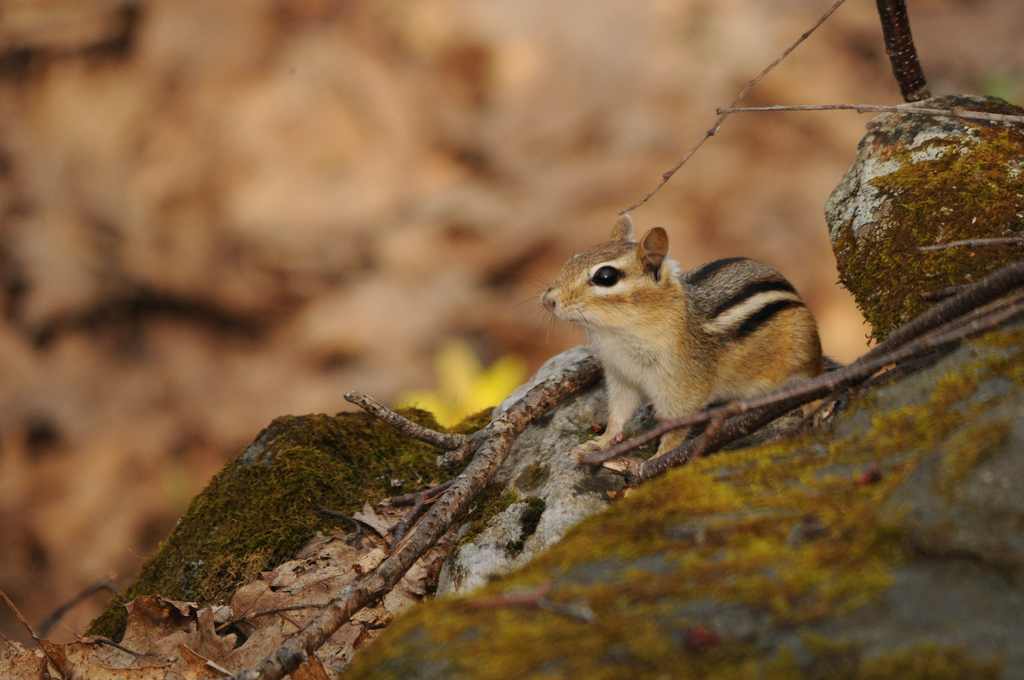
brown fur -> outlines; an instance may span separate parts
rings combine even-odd
[[[581,449],[606,448],[620,439],[622,428],[643,400],[652,400],[659,418],[678,417],[698,410],[709,402],[753,396],[781,388],[792,380],[812,377],[824,371],[820,343],[813,316],[783,276],[764,263],[739,258],[705,265],[683,275],[669,256],[669,242],[664,229],[656,226],[637,242],[632,241],[632,220],[624,215],[614,226],[609,240],[571,258],[540,299],[558,317],[584,327],[605,370],[609,396],[609,423],[605,435]],[[622,276],[613,286],[603,286],[590,278],[604,266],[614,267]],[[658,455],[675,447],[685,435],[678,432],[663,436]]]

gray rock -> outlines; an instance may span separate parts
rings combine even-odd
[[[569,456],[570,450],[592,435],[591,427],[606,419],[606,397],[603,387],[598,387],[561,405],[528,428],[516,441],[505,463],[492,483],[490,496],[510,494],[517,500],[490,517],[474,518],[459,530],[465,535],[443,566],[439,579],[438,594],[466,593],[484,584],[491,578],[525,565],[538,553],[559,540],[570,527],[609,504],[608,493],[622,490],[622,479],[604,470],[594,472],[573,462]],[[532,378],[495,410],[495,419],[533,386],[589,354],[590,350],[582,346],[568,350],[545,363]],[[642,409],[627,427],[627,432],[636,433],[654,424],[647,410]],[[540,508],[540,516],[533,530],[524,536],[523,516],[532,506],[535,514]],[[649,446],[642,450],[649,455]]]
[[[1017,124],[931,115],[886,113],[871,121],[857,151],[856,160],[827,201],[825,213],[842,283],[854,296],[879,339],[926,308],[922,293],[972,281],[1019,256],[1019,250],[1011,246],[987,246],[977,251],[962,246],[938,251],[918,251],[919,247],[973,239],[1020,235],[1024,220],[1024,128]],[[1022,115],[1024,110],[992,97],[951,95],[908,104],[903,108],[966,109],[990,113]]]
[[[989,127],[1013,127],[1008,123],[993,123],[949,117],[884,113],[872,120],[867,127],[868,132],[859,144],[856,160],[826,201],[825,212],[833,246],[847,228],[858,240],[867,237],[866,232],[887,228],[892,207],[890,194],[878,185],[877,180],[900,170],[905,163],[918,164],[938,160],[951,154],[961,156],[974,150],[981,138],[981,131]],[[982,111],[997,107],[1002,113],[1019,114],[1019,110],[998,98],[967,95],[951,95],[905,104],[898,108],[960,108]],[[1024,170],[1024,158],[1012,158],[1008,161],[1019,171]]]

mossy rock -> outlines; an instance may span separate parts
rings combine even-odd
[[[261,571],[286,561],[318,531],[348,533],[348,522],[321,514],[322,507],[347,514],[392,495],[423,488],[457,474],[458,470],[439,473],[435,463],[437,450],[423,443],[412,441],[391,427],[364,413],[344,413],[334,416],[320,414],[279,417],[263,430],[249,447],[212,478],[153,557],[149,559],[125,594],[112,600],[106,612],[92,622],[87,633],[120,639],[127,619],[123,604],[140,595],[160,595],[172,599],[206,604],[225,603],[239,586],[256,578]],[[441,430],[431,414],[410,408],[399,412],[426,427]],[[488,422],[489,411],[468,419],[455,430],[472,432]]]
[[[830,197],[825,210],[842,284],[851,291],[878,341],[928,306],[920,294],[978,280],[988,272],[1021,257],[1021,246],[957,247],[939,251],[919,252],[919,247],[972,239],[1021,235],[1024,230],[1024,125],[913,114],[885,114],[874,118],[858,148],[857,159]],[[939,97],[906,105],[929,108],[958,108],[1002,114],[1024,115],[1024,109],[993,97],[954,96]]]
[[[346,677],[420,679],[629,678],[1024,678],[1024,617],[1024,541],[1019,540],[1024,518],[1024,330],[1019,326],[987,334],[922,372],[856,400],[829,431],[816,431],[768,445],[720,453],[664,475],[574,526],[561,541],[519,569],[462,598],[438,598],[397,619],[354,663]],[[476,598],[519,594],[549,587],[546,606],[472,606]]]

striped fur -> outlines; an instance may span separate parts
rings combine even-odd
[[[704,316],[703,330],[726,340],[735,341],[752,334],[773,319],[777,314],[796,307],[804,307],[802,300],[792,285],[770,266],[745,258],[728,258],[703,265],[682,276],[681,281]]]
[[[650,399],[659,418],[672,418],[694,412],[709,403],[753,396],[781,388],[790,380],[811,377],[823,372],[823,361],[815,321],[794,287],[771,266],[745,258],[729,258],[707,263],[683,274],[668,256],[668,240],[663,229],[654,228],[637,242],[632,240],[632,223],[625,217],[616,224],[612,239],[572,258],[540,298],[546,307],[560,318],[586,328],[591,345],[604,367],[609,398],[609,420],[606,434],[586,446],[601,449],[614,443],[637,407]],[[614,267],[620,274],[612,285],[594,275],[605,266]],[[671,433],[663,438],[659,454],[677,445],[685,433]]]

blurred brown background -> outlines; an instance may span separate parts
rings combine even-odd
[[[432,357],[448,337],[467,339],[486,363],[510,352],[524,357],[531,368],[582,339],[580,331],[550,322],[535,298],[569,255],[604,239],[618,211],[644,196],[746,83],[817,18],[831,0],[376,0],[3,0],[0,9],[0,584],[33,623],[110,571],[125,585],[210,475],[278,414],[345,411],[344,392],[356,388],[390,401],[403,389],[433,385]],[[738,253],[769,261],[790,276],[819,316],[827,352],[847,361],[865,348],[865,330],[847,294],[838,285],[821,209],[852,158],[867,117],[838,112],[734,116],[651,202],[633,215],[640,228],[664,224],[683,267]],[[1024,79],[1024,4],[1017,0],[909,0],[912,25],[933,93],[991,93],[1020,101]],[[851,0],[753,92],[748,103],[898,103],[872,1]],[[67,640],[99,611],[103,598],[95,597],[52,635]],[[0,634],[24,640],[7,611],[1,611]]]

